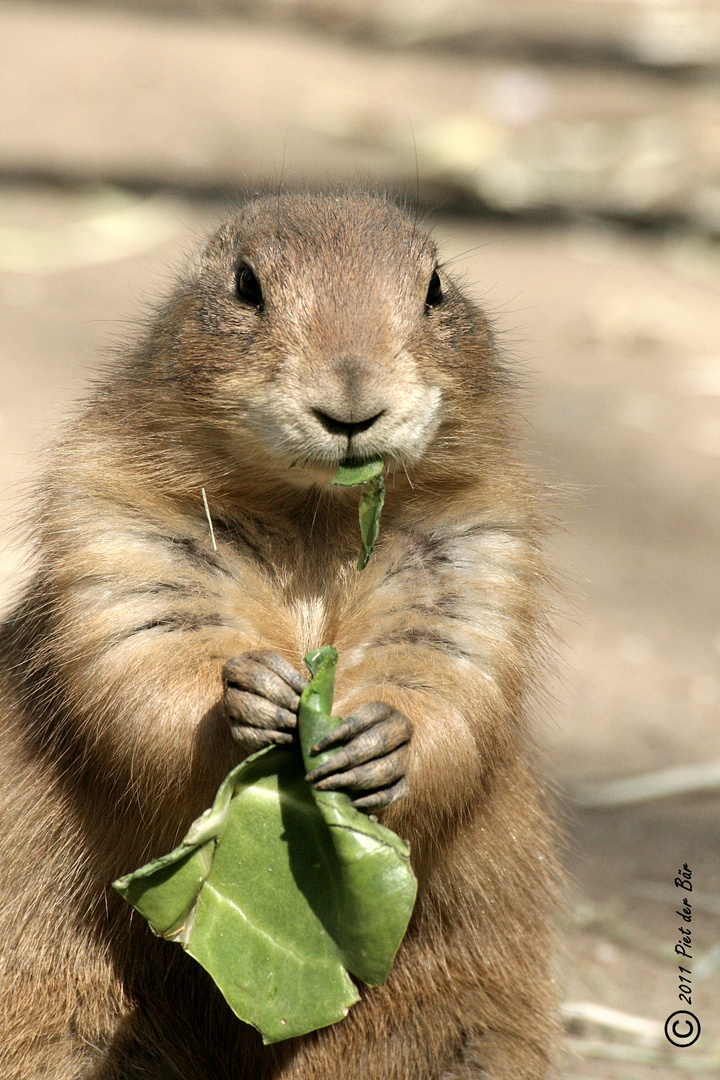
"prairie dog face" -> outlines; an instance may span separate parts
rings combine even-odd
[[[249,442],[265,460],[285,470],[292,464],[296,484],[331,477],[341,459],[381,456],[389,463],[417,465],[437,442],[440,431],[456,426],[487,380],[488,332],[482,317],[466,302],[441,268],[433,241],[391,202],[366,195],[269,195],[249,203],[213,237],[176,302],[181,321],[169,359],[171,381],[180,387],[190,410],[194,405],[222,431],[229,455],[247,456]]]

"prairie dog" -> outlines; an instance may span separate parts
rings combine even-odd
[[[100,384],[58,444],[38,496],[36,575],[0,634],[2,855],[0,1072],[13,1080],[330,1080],[538,1080],[549,1075],[555,1029],[551,960],[556,873],[543,794],[528,762],[524,707],[539,665],[546,619],[540,499],[515,458],[511,386],[484,315],[453,283],[428,235],[389,200],[362,193],[262,196],[247,202],[198,255],[137,345]],[[367,991],[343,1022],[306,1037],[263,1048],[258,1033],[235,1019],[201,969],[175,945],[157,939],[109,887],[111,880],[170,849],[211,800],[224,774],[247,752],[270,741],[292,742],[304,653],[325,643],[339,650],[334,712],[348,719],[343,764],[329,780],[409,841],[420,890],[412,924],[385,985]],[[341,459],[379,455],[386,461],[387,495],[379,540],[367,570],[356,572],[358,491],[329,485]],[[201,493],[205,488],[217,549],[213,547]]]

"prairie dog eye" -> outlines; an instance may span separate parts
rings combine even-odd
[[[441,282],[437,270],[434,270],[429,283],[425,302],[426,312],[440,305],[444,298]]]
[[[241,263],[236,272],[235,278],[236,286],[236,291],[239,299],[260,311],[263,307],[263,297],[260,284],[254,272],[250,266],[245,263]]]

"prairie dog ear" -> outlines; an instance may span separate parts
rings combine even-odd
[[[439,275],[437,267],[434,268],[429,280],[427,292],[425,300],[425,305],[427,312],[439,306],[443,301],[444,297],[441,279]]]

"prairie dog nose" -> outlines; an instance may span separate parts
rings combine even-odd
[[[318,408],[313,408],[312,413],[326,431],[331,434],[338,434],[350,439],[372,427],[385,413],[385,409],[365,418],[353,421],[343,420]]]

